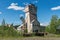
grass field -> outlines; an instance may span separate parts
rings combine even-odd
[[[0,40],[60,40],[60,37],[0,37]]]
[[[18,37],[1,37],[0,35],[0,40],[60,40],[60,35],[54,35],[56,34],[52,35],[54,34],[50,34],[45,36],[40,37],[42,36],[38,36],[26,37],[20,37],[22,36]]]

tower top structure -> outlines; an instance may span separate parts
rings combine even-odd
[[[27,12],[36,14],[37,12],[37,7],[33,4],[28,4],[27,6],[26,4],[25,10],[26,14]]]

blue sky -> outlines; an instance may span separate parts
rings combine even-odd
[[[20,16],[24,16],[25,13],[21,10],[24,9],[25,5],[30,3],[34,3],[37,7],[37,17],[40,23],[45,25],[49,24],[50,20],[52,15],[58,15],[56,16],[60,17],[60,0],[0,0],[0,25],[3,19],[5,19],[6,23],[10,24],[13,23],[15,24],[13,25],[21,24],[22,23],[20,19]],[[16,6],[17,8],[18,9],[15,8]]]

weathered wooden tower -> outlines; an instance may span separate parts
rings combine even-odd
[[[39,30],[40,28],[40,24],[37,19],[37,8],[34,4],[30,4],[26,6],[25,9],[25,21],[27,29],[28,34],[29,33],[38,32],[41,30]]]

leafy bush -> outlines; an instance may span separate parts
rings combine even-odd
[[[19,33],[11,26],[12,27],[4,26],[0,26],[0,36],[19,36]]]

